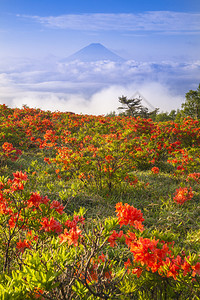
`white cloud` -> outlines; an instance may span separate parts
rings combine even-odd
[[[97,115],[106,114],[112,111],[117,111],[117,107],[119,106],[118,97],[124,95],[129,98],[133,97],[136,91],[139,90],[142,95],[155,107],[159,107],[161,111],[170,111],[171,109],[175,109],[179,107],[183,101],[183,97],[175,95],[171,92],[169,88],[157,82],[151,82],[144,84],[131,84],[123,86],[117,85],[110,85],[109,87],[101,89],[90,97],[75,93],[71,94],[51,92],[46,92],[20,91],[11,87],[4,88],[3,91],[0,87],[0,103],[8,105],[10,107],[21,107],[26,104],[30,107],[36,108],[40,108],[44,110],[59,111],[69,111],[77,113],[90,114]],[[145,103],[143,103],[144,106],[149,106]]]
[[[182,12],[162,11],[150,11],[142,13],[118,14],[107,14],[103,13],[83,14],[72,14],[56,16],[49,16],[45,17],[37,16],[22,16],[25,17],[31,18],[45,26],[55,28],[62,29],[66,29],[86,31],[97,31],[101,30],[106,31],[125,31],[129,32],[134,31],[157,31],[173,33],[177,34],[180,33],[200,33],[200,13],[186,13]]]
[[[31,61],[27,61],[27,65],[17,63],[10,69],[6,73],[6,65],[0,65],[0,104],[4,103],[12,107],[20,107],[25,104],[31,107],[38,107],[42,109],[49,110],[71,111],[76,113],[91,114],[106,114],[117,109],[119,105],[118,101],[118,97],[124,95],[130,98],[138,91],[155,107],[160,108],[160,111],[169,111],[180,107],[184,100],[185,93],[190,89],[196,89],[200,75],[200,65],[199,61],[181,64],[169,62],[164,62],[160,64],[150,63],[139,63],[135,61],[128,61],[124,63],[119,63],[103,61],[87,63],[75,62],[64,63],[60,62],[48,66],[32,62],[31,68]]]

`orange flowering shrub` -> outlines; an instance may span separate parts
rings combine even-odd
[[[28,180],[27,174],[20,171],[15,172],[13,175],[14,179],[5,179],[0,182],[0,226],[4,226],[5,230],[1,233],[1,242],[6,249],[11,249],[16,243],[16,250],[23,253],[25,249],[33,249],[35,246],[35,242],[38,243],[40,237],[44,237],[46,234],[50,236],[55,235],[59,235],[66,227],[62,217],[64,213],[62,204],[57,201],[50,201],[46,196],[44,197],[38,193],[25,191],[25,186]],[[12,259],[10,250],[6,250],[4,254],[4,270],[8,270]],[[35,234],[31,234],[33,229]],[[18,256],[16,252],[15,256]]]
[[[138,279],[146,271],[159,274],[162,277],[172,278],[176,281],[180,275],[181,278],[190,275],[188,276],[194,277],[200,275],[200,262],[198,261],[192,263],[189,256],[186,257],[185,254],[175,256],[174,254],[173,243],[167,243],[154,238],[152,239],[147,238],[139,237],[132,231],[128,231],[125,235],[125,241],[133,256],[132,263],[129,258],[124,264],[124,265],[128,272],[137,275]],[[136,229],[134,223],[127,221],[127,210],[136,211],[130,208],[130,206],[126,204],[119,203],[116,205],[116,209],[119,220],[119,224],[128,225]],[[134,216],[129,219],[133,220]],[[122,236],[122,232],[120,232],[120,236]],[[116,233],[113,235],[117,237]]]

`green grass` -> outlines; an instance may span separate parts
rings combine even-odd
[[[99,191],[88,185],[76,180],[67,181],[63,179],[58,179],[54,169],[44,161],[44,155],[41,150],[37,152],[28,150],[16,162],[8,161],[0,168],[0,174],[6,176],[12,176],[12,173],[18,170],[26,171],[28,175],[29,180],[28,184],[31,190],[47,196],[52,200],[60,200],[65,206],[65,211],[70,214],[82,207],[86,208],[86,218],[97,218],[104,219],[115,214],[115,206],[117,202],[127,203],[142,211],[145,219],[144,224],[147,231],[153,235],[156,233],[160,239],[162,235],[167,233],[167,238],[175,241],[180,248],[185,248],[190,251],[197,253],[200,249],[200,241],[199,237],[200,229],[200,191],[199,186],[196,182],[191,184],[194,191],[194,196],[192,200],[182,205],[176,204],[173,200],[173,195],[177,187],[184,183],[182,178],[176,178],[168,170],[162,171],[158,174],[154,174],[150,171],[134,171],[134,176],[135,174],[140,182],[135,186],[129,187],[124,190],[116,188],[110,193],[106,188]]]

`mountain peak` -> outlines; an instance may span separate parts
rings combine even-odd
[[[106,60],[118,62],[121,62],[125,60],[119,56],[111,51],[100,43],[92,43],[87,46],[81,49],[72,55],[67,58],[68,62],[70,60],[77,60],[85,62],[99,61]]]

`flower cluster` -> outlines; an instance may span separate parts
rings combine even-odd
[[[191,264],[189,256],[187,258],[184,254],[175,256],[173,252],[173,244],[164,242],[154,238],[152,239],[140,237],[138,238],[134,232],[128,231],[126,235],[121,231],[118,235],[114,230],[112,234],[109,238],[108,241],[111,247],[115,246],[115,240],[120,237],[125,236],[125,241],[130,250],[133,255],[133,261],[131,262],[129,258],[125,264],[125,268],[126,268],[138,277],[140,277],[143,271],[149,271],[153,273],[157,272],[160,275],[164,277],[172,277],[175,281],[177,278],[177,276],[181,275],[186,276],[188,273],[192,276],[200,275],[200,262],[197,261],[195,264]],[[131,210],[128,204],[117,203],[117,208],[120,212],[119,223],[121,222],[125,225],[129,225],[135,228],[134,223],[130,222],[130,224],[127,219],[127,209]],[[133,217],[130,218],[133,220]]]
[[[121,202],[116,204],[116,210],[118,219],[120,226],[124,225],[128,225],[132,226],[141,231],[143,230],[143,226],[142,223],[144,220],[143,215],[141,211],[126,203],[123,205]]]
[[[13,147],[12,143],[5,142],[2,146],[3,151],[5,156],[10,158],[12,161],[16,161],[22,153],[22,151]]]
[[[42,221],[39,223],[43,226],[39,229],[41,230],[44,230],[46,232],[52,232],[61,233],[63,229],[62,226],[59,221],[55,220],[53,216],[49,219],[46,217],[42,218]]]
[[[66,226],[69,228],[65,228],[63,234],[59,235],[60,243],[63,243],[67,241],[69,246],[71,245],[78,246],[78,242],[80,237],[81,237],[82,230],[76,225],[79,223],[84,224],[84,220],[85,220],[82,216],[80,217],[76,215],[74,215],[73,220],[68,220],[65,222],[65,226]]]
[[[110,236],[109,235],[108,242],[109,242],[111,247],[114,247],[116,245],[116,241],[124,236],[124,235],[123,231],[121,231],[118,233],[114,230]]]
[[[141,238],[137,239],[130,244],[130,250],[132,253],[134,257],[134,261],[141,264],[141,266],[145,266],[148,271],[151,270],[153,273],[159,270],[161,266],[163,266],[165,260],[167,256],[167,255],[171,255],[171,251],[165,242],[162,246],[158,247],[159,241],[159,240],[152,239],[140,237]]]
[[[19,251],[23,253],[26,248],[31,249],[31,241],[30,240],[26,240],[26,239],[22,241],[21,240],[20,238],[19,242],[16,243],[16,246]]]
[[[175,196],[173,198],[174,201],[179,204],[183,204],[183,203],[192,199],[194,194],[193,193],[192,188],[188,189],[187,187],[181,187],[177,189],[176,188]]]
[[[151,170],[154,174],[158,174],[159,172],[159,168],[158,167],[153,167]]]
[[[192,173],[188,174],[188,175],[186,179],[186,181],[194,181],[198,183],[200,183],[200,173]]]

